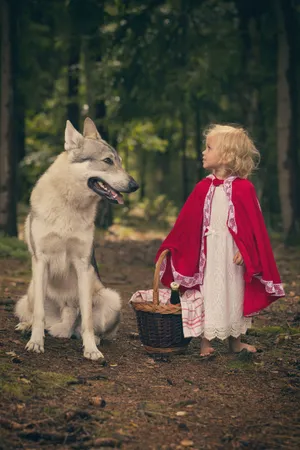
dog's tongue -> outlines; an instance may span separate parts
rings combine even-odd
[[[116,200],[117,200],[119,204],[124,204],[124,200],[122,195],[121,194],[117,194]]]
[[[115,200],[120,204],[124,204],[124,201],[123,196],[119,193],[113,190],[112,191],[112,196],[114,199]]]

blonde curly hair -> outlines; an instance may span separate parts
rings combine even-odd
[[[212,137],[216,137],[216,147],[220,155],[221,160],[228,169],[228,174],[238,176],[241,178],[247,178],[257,167],[260,161],[260,154],[245,129],[239,126],[213,124],[205,130],[203,134],[205,138]]]

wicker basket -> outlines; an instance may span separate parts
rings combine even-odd
[[[151,354],[182,353],[187,347],[192,338],[184,338],[182,323],[181,307],[180,303],[175,305],[171,304],[160,304],[159,299],[159,277],[160,267],[164,257],[168,254],[169,250],[165,250],[161,254],[156,264],[153,286],[153,302],[133,302],[131,306],[135,309],[140,339],[146,351]]]

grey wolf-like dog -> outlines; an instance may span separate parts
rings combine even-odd
[[[102,139],[94,123],[90,118],[85,118],[83,136],[67,120],[65,132],[65,151],[60,154],[49,168],[40,178],[33,189],[30,200],[31,208],[25,223],[25,238],[32,257],[32,278],[26,295],[17,302],[15,312],[20,321],[15,329],[23,331],[31,329],[31,337],[26,346],[27,350],[39,353],[44,351],[44,332],[45,328],[53,337],[70,338],[73,334],[82,335],[85,358],[96,360],[104,357],[97,347],[100,342],[100,337],[113,338],[118,328],[120,318],[121,300],[117,292],[102,285],[95,261],[93,248],[94,234],[94,222],[99,200],[103,197],[114,203],[123,204],[122,192],[129,193],[138,189],[138,184],[122,167],[120,158],[115,149]]]

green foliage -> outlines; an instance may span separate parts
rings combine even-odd
[[[130,123],[124,128],[120,134],[119,139],[119,144],[118,148],[125,153],[128,151],[130,152],[139,151],[149,151],[164,152],[168,144],[168,141],[159,137],[155,128],[155,124],[149,121],[145,122],[140,121],[136,121]]]
[[[141,209],[143,210],[145,219],[148,221],[155,221],[166,222],[170,218],[175,218],[178,211],[174,204],[170,201],[166,195],[159,195],[153,199],[145,199],[145,201],[140,204]]]
[[[54,160],[57,155],[64,149],[65,105],[66,103],[64,89],[65,91],[65,76],[62,72],[61,78],[56,81],[52,97],[45,101],[43,106],[43,110],[35,114],[28,114],[26,121],[26,129],[27,133],[25,143],[25,156],[20,164],[20,190],[22,195],[20,200],[28,202],[31,188]]]
[[[13,237],[4,236],[0,233],[0,258],[4,259],[5,258],[14,258],[22,260],[26,260],[29,259],[29,255],[26,244],[22,241],[17,238]]]

